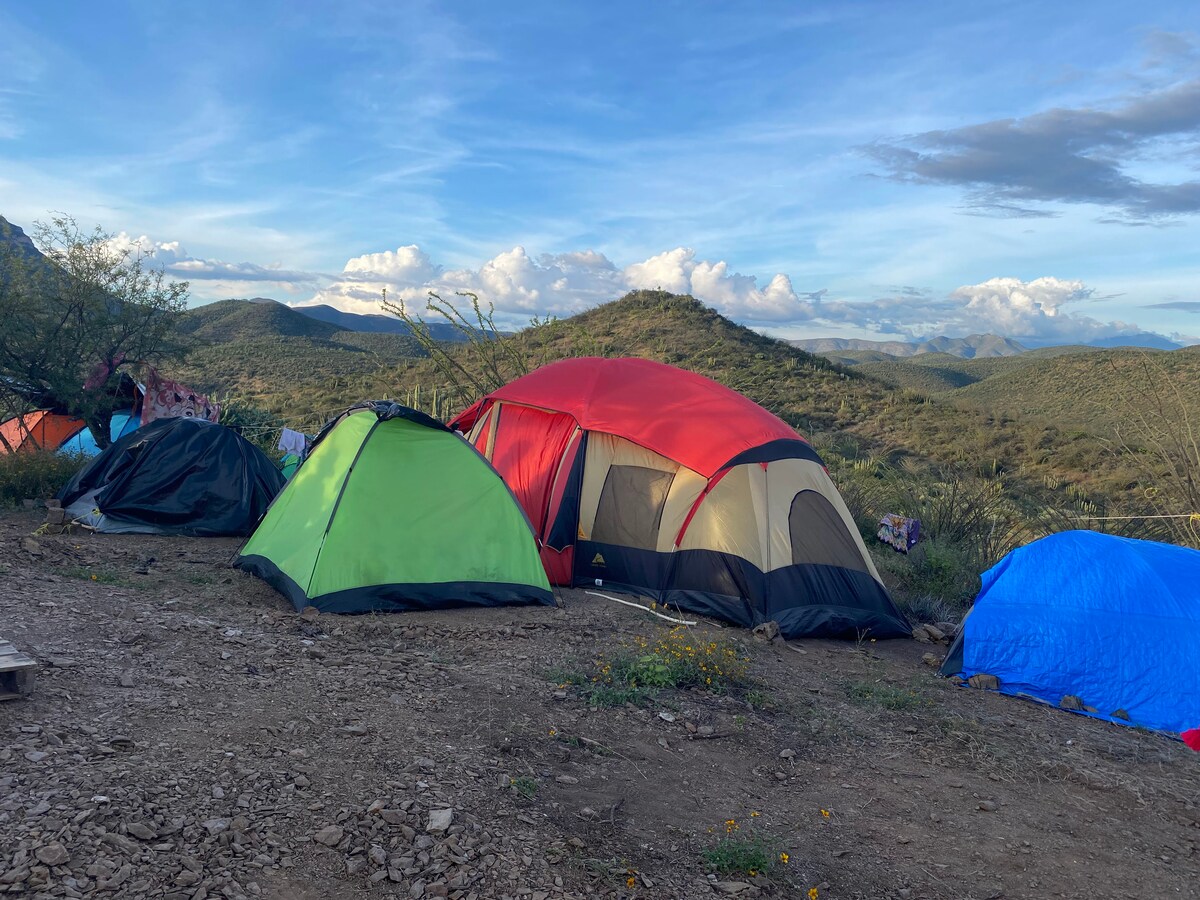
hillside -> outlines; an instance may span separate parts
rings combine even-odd
[[[850,351],[847,355],[823,354],[828,359],[837,362],[843,359],[857,371],[878,379],[892,386],[931,395],[944,395],[998,376],[1014,372],[1043,360],[1075,355],[1103,353],[1102,348],[1079,345],[1069,345],[1036,349],[1008,356],[965,358],[948,353],[930,352],[902,358],[870,351]],[[1139,351],[1131,351],[1157,353],[1153,350]]]
[[[1162,372],[1169,376],[1169,389],[1178,391],[1190,408],[1200,411],[1200,346],[1160,352],[1129,348],[1064,355],[1035,360],[1026,365],[986,378],[955,393],[957,399],[1022,416],[1039,415],[1064,424],[1107,432],[1127,418],[1130,402],[1138,403],[1137,395]]]
[[[214,302],[186,310],[181,317],[181,331],[204,341],[226,343],[247,340],[256,340],[268,335],[283,337],[304,337],[327,340],[340,330],[337,326],[300,314],[288,306],[271,301],[266,302],[231,299]]]
[[[338,330],[356,332],[389,334],[406,336],[410,334],[408,326],[395,316],[383,314],[358,314],[345,312],[323,304],[288,307],[298,314],[335,326]],[[432,337],[436,340],[450,342],[460,342],[464,340],[462,333],[451,325],[435,321],[427,323]],[[254,302],[275,302],[257,298]]]
[[[259,404],[276,413],[287,413],[291,422],[299,409],[310,409],[314,402],[323,412],[332,408],[328,405],[331,397],[365,396],[375,386],[374,375],[406,358],[425,353],[410,336],[392,333],[343,331],[336,325],[310,318],[281,303],[258,300],[222,300],[186,311],[181,318],[183,331],[194,339],[194,347],[185,360],[174,369],[180,378],[200,390]],[[301,417],[306,428],[319,423],[309,411]],[[339,398],[333,405],[344,405]]]
[[[43,256],[21,227],[11,223],[0,215],[0,249],[7,252],[12,252],[21,257],[32,259],[39,259]]]

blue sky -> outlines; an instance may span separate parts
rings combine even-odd
[[[996,330],[1033,343],[1109,337],[1144,329],[1185,338],[1200,334],[1200,13],[1197,3],[621,3],[348,3],[27,3],[0,8],[0,214],[23,226],[58,209],[151,249],[173,275],[191,280],[194,302],[256,294],[372,312],[379,290],[419,298],[429,288],[479,290],[512,323],[546,312],[564,315],[640,286],[689,291],[736,319],[783,336],[904,336]]]

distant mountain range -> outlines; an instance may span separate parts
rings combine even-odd
[[[260,304],[277,304],[309,318],[334,326],[334,331],[344,331],[408,335],[411,331],[401,320],[392,315],[374,314],[356,314],[342,311],[325,304],[297,306],[290,306],[270,298],[257,297],[251,298],[249,302]],[[440,341],[455,342],[463,341],[464,337],[458,329],[446,323],[429,322],[431,336]]]
[[[978,334],[960,338],[939,337],[919,342],[885,341],[833,338],[824,338],[789,341],[792,345],[809,352],[825,355],[835,355],[848,351],[881,353],[893,357],[909,357],[925,353],[943,353],[962,358],[985,358],[1011,356],[1025,352],[1028,348],[1011,339],[993,334]]]
[[[939,353],[966,359],[998,358],[1023,354],[1033,349],[1054,346],[1043,341],[1029,342],[1028,346],[1009,338],[993,334],[975,334],[960,338],[938,337],[919,342],[885,341],[833,338],[823,338],[788,341],[795,347],[840,361],[855,363],[912,357],[924,354]],[[1094,340],[1078,345],[1098,348],[1137,347],[1165,350],[1179,349],[1180,345],[1158,334],[1144,332]]]

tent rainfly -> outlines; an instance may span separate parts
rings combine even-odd
[[[355,406],[323,428],[306,457],[240,553],[236,566],[266,579],[299,609],[311,605],[324,612],[349,613],[554,602],[527,519],[500,477],[470,445],[439,422],[422,413],[392,402],[378,401]]]
[[[553,583],[568,585],[609,585],[646,594],[659,601],[750,627],[774,619],[785,636],[898,636],[912,633],[882,584],[852,517],[813,447],[786,423],[740,394],[697,374],[643,359],[576,358],[550,364],[489,394],[452,421],[499,471],[522,504],[542,545],[542,561]]]

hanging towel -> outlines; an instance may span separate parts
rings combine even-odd
[[[298,457],[302,457],[305,451],[307,440],[306,436],[302,433],[283,427],[278,445],[278,449],[287,454],[292,454]]]

